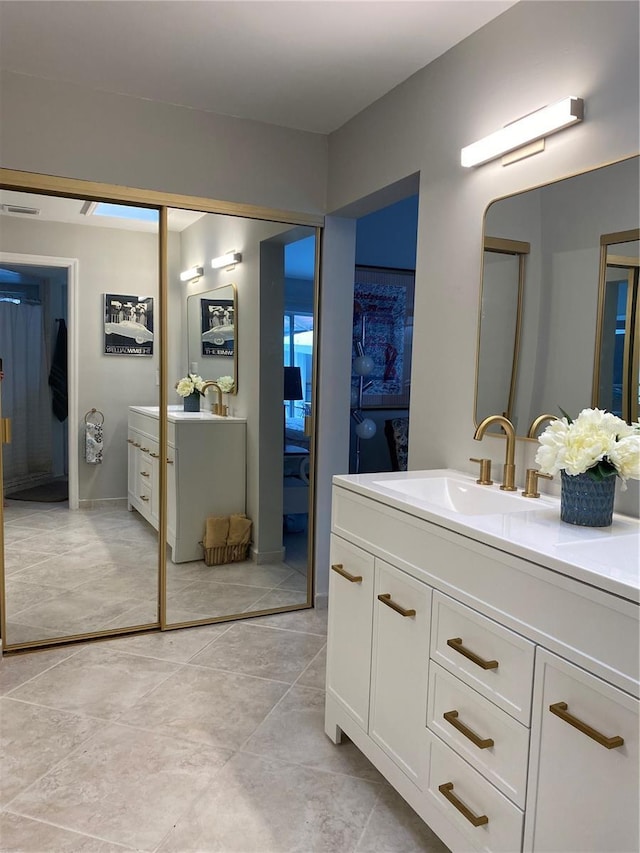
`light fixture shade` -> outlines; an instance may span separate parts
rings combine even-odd
[[[375,422],[369,418],[364,418],[361,422],[356,424],[355,431],[358,437],[363,440],[371,439],[376,434],[377,428]]]
[[[353,362],[353,372],[358,375],[363,376],[369,375],[374,370],[374,363],[371,357],[364,355],[358,355]]]
[[[505,126],[499,130],[461,150],[461,165],[465,167],[480,165],[562,129],[583,119],[584,104],[582,99],[571,96],[534,112]]]
[[[235,252],[231,252],[224,255],[211,259],[211,265],[213,269],[220,269],[234,266],[242,261],[242,257],[241,253]]]
[[[187,282],[202,277],[204,273],[203,267],[195,266],[180,273],[180,280],[183,282]]]

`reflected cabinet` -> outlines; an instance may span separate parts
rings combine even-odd
[[[0,509],[0,627],[4,652],[78,639],[188,626],[312,606],[315,375],[316,353],[313,345],[318,299],[320,217],[243,207],[240,217],[232,204],[0,170],[0,356],[5,379],[0,384],[0,413],[3,443],[0,464],[4,505]],[[304,392],[295,400],[285,399],[285,368],[301,371]],[[293,334],[283,332],[293,314],[303,320]],[[303,419],[306,427],[297,441],[289,432]],[[230,253],[233,262],[223,266],[211,260]],[[38,209],[38,217],[19,215],[20,208]],[[296,502],[286,494],[295,479]],[[292,444],[298,461],[291,471]]]

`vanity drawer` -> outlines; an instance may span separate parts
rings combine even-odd
[[[529,725],[530,718],[535,644],[488,618],[436,591],[433,598],[432,634],[431,639],[432,659],[448,670],[525,725]]]
[[[151,512],[152,492],[151,483],[141,478],[139,478],[137,486],[137,492],[136,496]]]
[[[144,433],[149,436],[158,437],[158,418],[130,410],[129,413],[129,427],[140,432]]]
[[[432,662],[430,670],[427,726],[522,809],[525,804],[527,768],[529,744],[529,730],[506,713],[438,665]]]
[[[496,852],[513,853],[522,849],[523,812],[433,734],[428,731],[429,771],[427,795],[434,806],[438,809],[468,838],[475,849]]]
[[[138,470],[139,476],[143,478],[143,481],[150,483],[153,473],[154,462],[148,454],[141,454],[138,463]]]

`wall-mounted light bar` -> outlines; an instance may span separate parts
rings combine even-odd
[[[581,121],[583,117],[584,103],[582,99],[575,97],[569,97],[545,107],[511,123],[499,130],[461,150],[461,166],[468,167],[482,164],[541,139],[549,135]]]
[[[231,252],[224,255],[211,259],[211,265],[213,269],[233,269],[236,265],[242,261],[242,257],[241,253]]]
[[[181,272],[180,275],[180,281],[185,282],[193,281],[200,278],[204,273],[204,268],[199,266],[195,266],[191,268]]]

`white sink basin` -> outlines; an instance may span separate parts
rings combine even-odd
[[[530,511],[541,508],[540,500],[524,498],[518,493],[501,491],[498,486],[481,486],[470,480],[445,476],[398,479],[386,479],[375,482],[374,485],[399,494],[410,500],[416,500],[434,505],[446,510],[464,515],[481,515]]]

